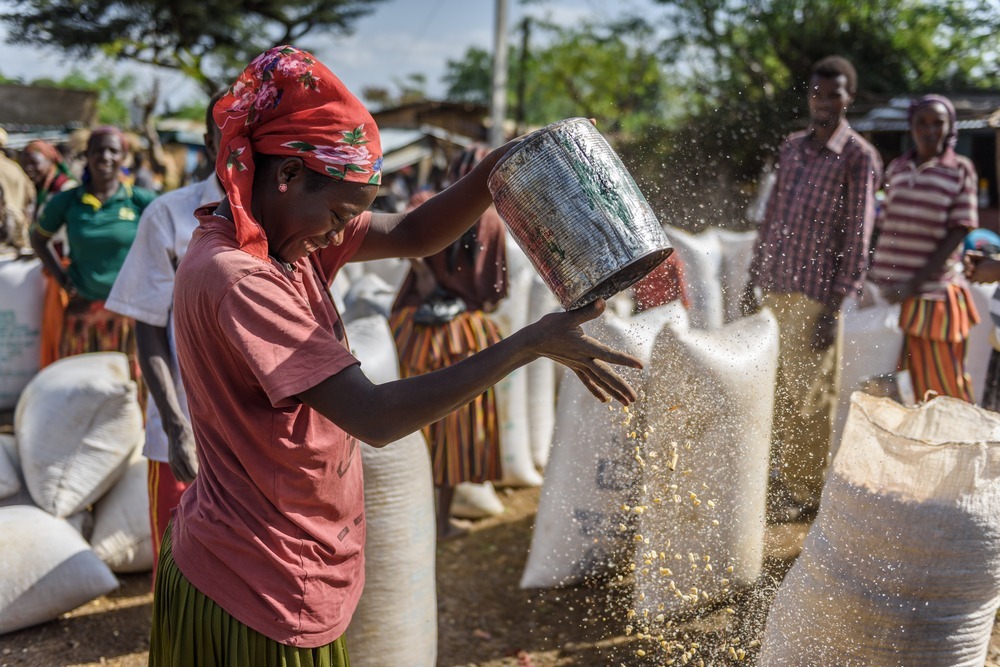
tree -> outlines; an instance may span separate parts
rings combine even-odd
[[[491,98],[491,80],[492,56],[490,52],[478,47],[469,47],[461,60],[446,60],[446,72],[442,80],[448,87],[446,95],[449,100],[455,101],[489,105]]]
[[[635,131],[640,128],[661,122],[668,116],[668,102],[673,92],[660,65],[657,53],[645,45],[654,41],[651,28],[641,20],[631,19],[606,25],[587,22],[572,28],[561,27],[548,22],[536,21],[533,25],[542,34],[541,45],[512,45],[508,80],[513,85],[509,95],[511,108],[517,108],[514,88],[523,89],[525,121],[531,125],[544,125],[567,117],[582,116],[595,118],[603,131],[614,134]],[[444,80],[448,85],[448,99],[486,103],[490,100],[490,79],[491,57],[486,51],[474,47],[469,49],[462,60],[448,62]],[[524,86],[518,85],[524,75]]]
[[[656,184],[649,188],[660,201],[662,214],[683,226],[697,228],[705,224],[739,224],[743,217],[748,189],[785,134],[807,122],[805,86],[812,63],[829,54],[843,55],[854,63],[860,76],[856,107],[881,103],[901,94],[995,88],[1000,84],[1000,13],[995,2],[976,0],[882,0],[875,2],[841,0],[655,0],[665,7],[660,55],[687,92],[684,101],[685,118],[676,132],[652,132],[620,150],[640,183]]]
[[[940,92],[994,88],[1000,85],[1000,12],[990,0],[882,0],[878,2],[790,0],[656,0],[667,7],[668,35],[662,45],[664,54],[695,54],[684,61],[690,98],[689,130],[709,140],[710,154],[728,153],[744,170],[743,177],[756,173],[764,156],[805,114],[805,84],[811,64],[825,55],[840,54],[853,61],[859,72],[858,104],[880,103],[895,95],[935,90]]]
[[[209,94],[213,94],[223,81],[231,81],[247,61],[261,51],[276,44],[297,43],[309,33],[321,29],[346,34],[357,19],[371,12],[379,0],[195,0],[91,0],[83,4],[78,0],[11,0],[0,16],[7,25],[11,42],[21,44],[42,44],[56,47],[74,55],[89,56],[99,53],[115,58],[179,70],[193,79]]]

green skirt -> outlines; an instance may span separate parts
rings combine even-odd
[[[343,635],[328,645],[316,648],[296,648],[275,641],[239,622],[191,584],[178,569],[172,557],[171,529],[168,525],[163,539],[155,584],[148,667],[349,667],[350,663]]]

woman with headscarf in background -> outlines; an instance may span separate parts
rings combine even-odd
[[[87,164],[82,185],[56,194],[48,200],[41,215],[30,229],[31,245],[64,293],[65,310],[60,322],[43,322],[43,327],[59,329],[57,358],[96,351],[120,351],[128,356],[133,377],[138,380],[140,376],[135,350],[134,326],[132,321],[104,309],[104,303],[135,237],[141,213],[155,197],[154,193],[127,185],[121,181],[121,166],[128,149],[127,139],[121,131],[111,126],[94,129],[88,140],[86,151]],[[64,228],[69,247],[66,266],[49,241]],[[50,319],[59,315],[47,309],[46,316]]]
[[[956,153],[957,133],[955,109],[948,98],[929,94],[910,104],[909,123],[914,147],[888,165],[885,176],[886,197],[882,211],[871,276],[891,303],[901,303],[900,325],[905,335],[899,368],[910,372],[917,400],[925,400],[928,391],[973,402],[971,380],[964,367],[969,330],[980,320],[958,261],[957,249],[968,232],[978,226],[976,170],[969,159]]]
[[[30,225],[36,224],[47,202],[55,195],[78,185],[60,152],[50,143],[41,139],[30,141],[20,154],[20,164],[36,188],[36,197],[32,208]],[[43,299],[43,323],[40,339],[40,363],[43,368],[58,358],[64,311],[68,300],[57,279],[46,268],[45,273],[45,291]],[[65,234],[61,238],[52,239],[51,245],[64,269],[69,267],[63,242]]]
[[[440,252],[429,257],[411,260],[411,270],[404,281],[393,306],[390,322],[399,355],[401,378],[407,378],[449,366],[501,340],[499,329],[489,316],[508,291],[504,224],[491,205],[463,236]],[[502,475],[495,390],[492,386],[465,406],[423,429],[430,450],[434,484],[437,489],[437,539],[446,539],[462,532],[451,521],[451,510],[456,485],[462,482],[480,483],[499,479]],[[449,168],[448,182],[455,183],[490,153],[486,147],[473,147],[460,152]]]
[[[40,217],[45,205],[54,195],[77,186],[72,174],[58,149],[48,142],[40,139],[29,142],[21,152],[20,157],[20,164],[37,189],[32,218],[32,222],[36,222]]]
[[[579,325],[601,313],[601,302],[570,312],[549,315],[478,354],[433,373],[374,386],[364,375],[348,348],[343,325],[328,290],[338,270],[348,261],[432,256],[462,235],[491,203],[486,177],[511,144],[493,151],[463,179],[407,214],[369,212],[378,189],[382,162],[378,127],[363,105],[312,54],[284,45],[255,57],[213,112],[223,133],[216,171],[228,196],[221,204],[198,209],[200,225],[177,272],[174,307],[178,357],[191,415],[200,470],[183,496],[163,540],[154,591],[149,667],[321,665],[339,667],[349,664],[344,637],[364,584],[365,515],[359,439],[379,448],[442,418],[475,398],[513,370],[544,355],[569,366],[597,397],[630,403],[636,394],[608,365],[640,363],[584,335]]]

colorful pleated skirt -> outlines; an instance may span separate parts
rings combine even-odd
[[[431,455],[434,485],[441,487],[453,487],[462,482],[482,482],[501,479],[501,458],[499,440],[499,423],[494,389],[492,387],[467,405],[423,429]],[[401,377],[406,378],[434,371],[454,364],[501,340],[501,335],[495,323],[481,311],[471,311],[460,314],[448,323],[437,325],[419,325],[412,320],[416,307],[406,307],[392,313],[390,321],[399,357]]]
[[[899,368],[910,372],[916,398],[921,401],[931,396],[930,392],[943,396],[949,396],[974,403],[971,379],[965,369],[968,336],[972,326],[980,321],[971,293],[965,285],[948,285],[944,301],[913,297],[904,300],[901,307],[900,326],[904,334],[904,343]]]

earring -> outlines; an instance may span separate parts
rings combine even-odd
[[[278,186],[278,191],[282,193],[284,193],[287,191],[288,187],[287,183],[280,183]]]

